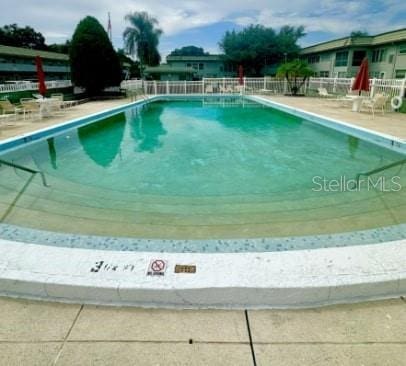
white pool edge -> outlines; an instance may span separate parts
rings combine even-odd
[[[63,248],[9,241],[0,239],[0,296],[78,303],[129,306],[183,308],[288,308],[309,307],[397,297],[406,294],[406,240],[369,245],[281,252],[249,253],[229,253],[215,254],[126,252]],[[309,118],[318,124],[322,118],[345,132],[349,128],[365,138],[371,138],[380,145],[405,151],[403,141],[298,109],[285,106],[260,97],[252,97],[252,99],[299,116]],[[164,276],[146,276],[147,266],[153,258],[167,260],[168,268]],[[174,274],[175,264],[197,265],[196,274]],[[91,272],[91,268],[100,261],[113,266],[118,266],[119,270]],[[121,111],[124,107],[145,103],[141,101],[94,114],[98,116],[113,111]],[[45,137],[52,127],[36,132],[37,139]],[[76,126],[77,120],[60,124],[71,129]],[[124,269],[127,265],[134,266],[133,270]],[[24,135],[10,140],[21,139]],[[150,99],[156,100],[159,96]]]
[[[378,244],[349,247],[262,253],[232,253],[216,254],[128,252],[62,248],[0,240],[0,296],[91,304],[172,308],[289,308],[312,307],[333,304],[399,297],[406,294],[406,240]],[[150,261],[157,259],[166,260],[168,266],[164,276],[148,276],[146,272]],[[194,274],[174,273],[175,264],[196,266],[197,270]],[[91,271],[99,261],[111,266],[109,270]]]

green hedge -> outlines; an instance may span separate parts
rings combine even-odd
[[[37,91],[33,90],[30,90],[26,91],[8,92],[0,93],[0,99],[8,99],[13,103],[19,103],[21,98],[32,98],[34,93],[35,94],[39,92]],[[53,94],[58,93],[63,93],[65,97],[64,99],[67,100],[74,99],[73,96],[73,87],[69,87],[67,88],[51,89],[47,91],[46,96],[46,97],[50,97],[52,93]]]

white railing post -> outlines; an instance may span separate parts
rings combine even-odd
[[[402,81],[399,93],[399,95],[402,99],[403,98],[405,97],[406,87],[406,74],[405,77]]]
[[[284,78],[284,94],[287,94],[288,92],[288,84],[286,78]]]
[[[374,96],[375,92],[376,79],[374,78],[373,78],[371,83],[370,94],[371,99]]]
[[[187,92],[187,83],[185,79],[184,84],[184,93],[186,96]]]
[[[245,95],[246,91],[246,77],[244,77],[243,80],[243,92]]]
[[[263,89],[266,90],[267,89],[266,86],[266,76],[264,76],[264,82]]]
[[[166,94],[170,94],[169,91],[170,91],[169,88],[169,81],[166,81]]]
[[[337,77],[335,77],[333,83],[333,93],[336,93],[337,87]]]
[[[156,80],[154,80],[153,85],[154,91],[154,95],[157,95],[157,84]]]
[[[350,80],[350,85],[349,89],[351,90],[354,83],[355,79],[353,76]]]
[[[225,91],[225,79],[223,76],[223,89],[222,93],[226,92]]]

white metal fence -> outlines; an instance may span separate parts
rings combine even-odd
[[[310,78],[308,82],[306,92],[309,93],[313,92],[316,93],[318,88],[324,88],[331,94],[343,95],[351,93],[351,87],[354,81],[354,78]],[[403,97],[405,95],[406,83],[406,79],[370,79],[369,82],[370,90],[369,94],[372,96],[378,93],[384,94],[390,97],[399,96]]]
[[[38,83],[30,82],[19,82],[15,83],[5,84],[0,84],[0,93],[5,92],[16,92],[21,91],[38,90]],[[46,81],[45,83],[47,87],[47,89],[53,89],[71,87],[72,85],[71,81],[69,80],[56,80],[52,81]]]
[[[129,80],[121,82],[121,88],[131,90],[142,89],[145,94],[150,95],[167,95],[171,94],[175,95],[196,94],[235,94],[239,93],[250,94],[269,94],[282,95],[290,92],[288,83],[283,79],[267,77],[261,78],[244,78],[241,85],[239,78],[206,78],[200,81],[153,81]],[[317,88],[325,88],[330,94],[339,95],[345,95],[351,93],[351,87],[355,78],[314,78],[312,77],[302,86],[299,92],[308,95],[318,95]],[[404,96],[406,88],[406,79],[370,79],[370,95],[372,96],[378,93],[384,93],[390,97],[397,96]]]

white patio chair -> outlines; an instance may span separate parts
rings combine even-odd
[[[49,101],[46,102],[49,103],[49,108],[48,108],[51,114],[62,114],[65,112],[64,109],[64,101],[59,98],[51,97]]]
[[[0,114],[3,115],[7,115],[11,114],[12,115],[17,119],[17,115],[20,113],[23,113],[23,109],[22,108],[11,103],[8,99],[3,99],[5,100],[0,100]]]
[[[24,119],[25,120],[26,119],[26,115],[27,115],[32,118],[37,117],[41,117],[40,108],[41,107],[39,101],[38,103],[35,99],[29,98],[23,98],[20,100],[23,111]]]
[[[363,107],[364,107],[372,111],[373,118],[374,118],[375,110],[380,110],[382,111],[382,115],[384,115],[385,108],[388,100],[387,96],[383,94],[376,94],[375,96],[369,99],[366,99],[362,101],[361,109]]]

